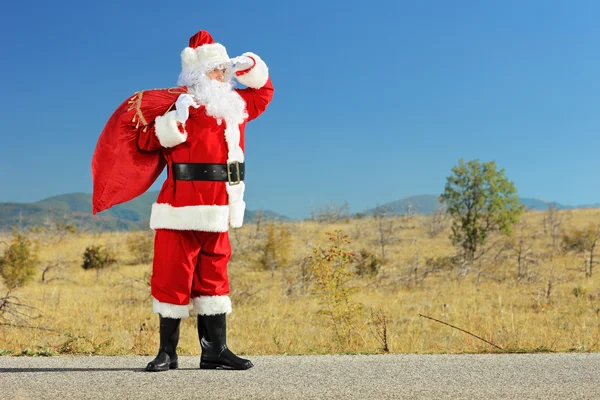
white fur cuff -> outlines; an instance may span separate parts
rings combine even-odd
[[[155,122],[155,133],[161,145],[166,148],[173,147],[186,141],[187,139],[187,132],[181,133],[178,128],[177,123],[177,111],[170,111],[163,116],[156,117]]]
[[[255,59],[255,65],[248,70],[244,71],[240,71],[236,78],[240,83],[246,86],[251,88],[258,89],[264,86],[268,80],[269,76],[268,68],[264,61],[260,57],[253,53],[249,52],[242,55]]]
[[[194,312],[200,315],[205,315],[230,314],[232,311],[232,307],[230,298],[226,295],[221,296],[202,296],[192,299],[193,307]]]
[[[161,302],[154,298],[153,299],[153,311],[155,314],[159,314],[164,318],[172,318],[176,319],[185,318],[189,317],[189,305],[177,305],[166,303]]]

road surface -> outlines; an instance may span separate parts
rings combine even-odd
[[[180,357],[180,369],[157,373],[144,372],[144,365],[154,357],[0,357],[0,399],[284,399],[520,399],[600,399],[600,354],[489,354],[485,355],[409,355],[277,356],[249,357],[256,367],[246,371],[210,371],[197,369],[199,357]]]

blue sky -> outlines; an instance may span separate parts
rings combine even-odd
[[[206,28],[232,57],[251,50],[268,62],[276,90],[274,100],[265,114],[246,128],[247,199],[248,209],[266,208],[293,217],[303,217],[313,209],[348,201],[353,212],[411,195],[440,193],[451,168],[462,158],[496,162],[515,184],[521,196],[548,199],[571,205],[600,203],[600,23],[600,2],[583,0],[419,1],[249,1],[172,3],[161,1],[59,1],[7,2],[0,13],[0,39],[3,55],[0,65],[0,116],[3,124],[0,152],[0,201],[31,202],[62,193],[91,192],[90,161],[98,136],[117,105],[137,90],[175,85],[180,68],[180,53],[193,33]],[[159,190],[162,179],[151,190]]]

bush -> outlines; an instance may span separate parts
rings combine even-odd
[[[321,313],[326,315],[331,323],[339,343],[345,347],[357,339],[357,317],[362,306],[352,300],[352,295],[358,291],[358,287],[351,286],[352,275],[349,263],[354,256],[347,248],[349,244],[348,236],[337,230],[333,232],[327,232],[329,246],[325,248],[315,247],[309,261],[314,273],[313,292],[321,304]]]
[[[381,260],[374,254],[365,249],[362,249],[359,254],[357,258],[356,271],[357,275],[362,276],[373,276],[377,275],[382,264]]]
[[[0,274],[6,286],[11,290],[23,286],[31,280],[36,271],[37,266],[39,262],[38,251],[27,237],[20,233],[14,231],[10,244],[8,248],[0,259]]]
[[[600,230],[596,227],[591,225],[583,229],[576,229],[569,233],[563,233],[561,238],[562,246],[562,251],[566,253],[571,251],[578,252],[582,252],[591,251],[598,240]]]
[[[286,267],[289,263],[291,258],[292,245],[291,238],[291,233],[282,225],[280,225],[278,230],[272,222],[267,227],[267,240],[264,246],[259,262],[260,267],[273,272],[277,269]]]
[[[86,248],[83,257],[83,261],[82,268],[85,270],[93,269],[94,270],[100,270],[105,268],[116,261],[114,255],[108,250],[99,245],[93,245]]]
[[[133,262],[140,264],[146,264],[151,263],[153,259],[154,239],[154,235],[150,232],[141,232],[137,233],[133,233],[128,236],[126,240],[127,247],[130,252],[134,257],[135,261]]]

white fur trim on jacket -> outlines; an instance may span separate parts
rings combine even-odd
[[[228,149],[228,162],[238,161],[239,162],[244,162],[244,154],[240,146],[240,135],[239,124],[232,120],[226,119],[225,139]]]
[[[199,69],[206,71],[220,64],[229,62],[229,58],[225,47],[218,43],[214,43],[210,44],[206,44],[194,49],[187,47],[181,52],[182,68],[183,70]]]
[[[189,317],[189,305],[177,305],[165,303],[159,301],[153,297],[153,312],[160,315],[165,318],[172,318],[176,319]]]
[[[177,125],[177,112],[174,110],[169,112],[162,116],[155,117],[155,133],[161,145],[166,148],[170,148],[185,142],[187,139],[187,132],[181,133]]]
[[[244,71],[240,71],[240,75],[237,75],[236,78],[240,83],[248,87],[256,89],[263,87],[266,83],[269,77],[269,73],[268,68],[264,61],[260,57],[253,53],[249,52],[243,54],[243,56],[252,57],[255,61],[255,65],[248,70]]]
[[[206,315],[229,314],[232,312],[232,308],[231,299],[226,295],[221,296],[203,296],[197,297],[192,299],[193,307],[193,312],[199,315]]]
[[[150,226],[152,230],[161,229],[190,230],[216,232],[226,232],[229,227],[229,206],[206,205],[179,207],[174,207],[169,204],[163,203],[154,203],[152,207],[150,222]]]
[[[229,221],[232,228],[240,228],[243,224],[245,210],[246,204],[243,199],[244,199],[245,186],[244,182],[241,182],[237,185],[231,185],[227,182],[226,185],[228,195],[229,205]]]
[[[226,186],[228,195],[229,215],[229,223],[232,228],[240,228],[243,224],[245,209],[246,205],[244,200],[245,185],[243,181],[236,185],[230,185],[227,181]],[[240,132],[238,123],[230,119],[226,119],[227,126],[225,130],[225,137],[228,148],[228,162],[232,162],[236,161],[240,162],[244,162],[244,153],[240,146]]]

